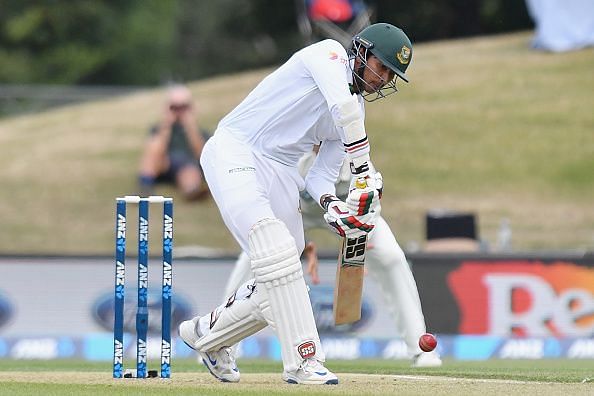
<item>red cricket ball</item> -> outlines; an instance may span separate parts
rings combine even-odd
[[[428,333],[424,333],[419,339],[419,346],[421,350],[425,352],[429,352],[435,349],[437,345],[437,341],[436,337],[432,334]]]

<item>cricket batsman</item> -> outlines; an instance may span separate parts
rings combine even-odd
[[[324,209],[326,221],[338,235],[354,238],[365,235],[374,228],[379,204],[379,194],[375,188],[377,175],[370,170],[370,147],[364,125],[364,100],[377,100],[397,91],[396,82],[398,78],[408,81],[405,73],[412,59],[412,43],[401,29],[386,23],[378,23],[364,29],[354,37],[349,54],[336,40],[325,40],[303,48],[267,77],[233,110],[221,120],[214,135],[204,146],[201,163],[206,179],[224,222],[242,249],[249,254],[254,280],[241,286],[226,303],[214,309],[210,314],[182,322],[179,328],[180,338],[199,353],[210,372],[221,381],[238,382],[241,376],[229,347],[267,326],[272,328],[280,342],[284,381],[294,384],[338,384],[338,378],[324,366],[325,357],[318,334],[301,266],[300,255],[304,247],[304,231],[299,207],[300,191],[305,190]],[[366,177],[366,189],[354,189],[345,202],[337,198],[334,184],[346,154],[353,177]],[[300,176],[297,165],[300,158],[322,142],[319,153],[305,180]]]
[[[441,359],[435,350],[427,353],[421,351],[418,341],[420,336],[426,332],[426,326],[416,283],[409,265],[403,252],[387,222],[378,214],[375,223],[375,227],[369,234],[369,244],[365,260],[365,267],[378,285],[389,312],[395,321],[397,333],[406,343],[409,356],[412,360],[412,367],[438,367],[442,365]],[[301,195],[301,209],[305,231],[316,228],[327,228],[319,205],[304,190]],[[252,279],[249,256],[243,251],[238,258],[235,266],[228,280],[224,295],[229,296],[244,283]],[[336,196],[345,200],[350,190],[351,175],[348,161],[344,161],[336,183]],[[318,263],[314,245],[311,241],[307,246],[308,254],[303,253],[307,260],[307,271],[311,276],[313,284],[319,283],[317,272]],[[316,157],[318,149],[316,145],[313,151],[303,156],[299,162],[299,173],[305,177]]]

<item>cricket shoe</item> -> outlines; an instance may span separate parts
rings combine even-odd
[[[314,358],[310,358],[305,360],[297,370],[292,372],[283,372],[282,377],[285,382],[292,384],[322,385],[327,384],[338,384],[338,378],[331,372],[322,365],[323,364]]]
[[[411,366],[417,368],[438,367],[442,366],[442,361],[439,356],[435,351],[430,352],[421,353],[414,356],[413,361]]]
[[[197,351],[203,363],[214,377],[218,379],[222,382],[239,382],[240,378],[240,373],[236,365],[234,356],[231,348],[222,348],[215,352],[202,352],[195,348],[196,344],[202,335],[201,335],[198,324],[199,317],[182,322],[178,328],[179,335],[186,345]]]

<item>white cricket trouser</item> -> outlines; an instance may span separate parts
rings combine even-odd
[[[249,251],[248,242],[249,231],[260,220],[266,218],[277,218],[285,224],[295,241],[298,252],[301,253],[304,247],[304,238],[302,218],[299,212],[299,190],[304,188],[303,180],[296,170],[251,151],[247,145],[237,140],[224,130],[217,130],[216,134],[208,140],[203,149],[200,162],[211,193],[220,211],[224,222],[244,251]]]
[[[248,145],[239,141],[224,130],[217,130],[213,138],[209,139],[203,150],[201,162],[207,182],[225,223],[243,250],[249,253],[251,268],[254,273],[259,296],[263,298],[261,306],[269,306],[271,314],[267,320],[279,338],[284,368],[288,373],[297,370],[305,359],[314,358],[325,361],[303,275],[299,257],[304,247],[304,237],[302,220],[299,208],[299,190],[304,187],[304,183],[296,168],[284,165],[252,151]],[[212,348],[224,342],[236,342],[260,329],[261,325],[256,317],[242,315],[241,319],[236,314],[243,312],[243,304],[234,304],[219,311],[220,316],[235,318],[239,321],[228,321],[215,328],[216,323],[211,323],[212,334],[205,335],[203,340],[208,339],[208,344],[200,347]]]
[[[404,254],[388,224],[382,217],[378,217],[375,228],[370,235],[369,242],[371,248],[367,250],[365,264],[369,273],[380,287],[386,306],[395,320],[399,335],[404,339],[407,345],[408,352],[411,357],[421,352],[418,343],[419,338],[426,330],[425,320],[422,311],[421,304],[416,283]]]
[[[227,280],[225,288],[224,296],[225,300],[235,292],[241,285],[249,280],[254,278],[253,271],[252,273],[250,259],[248,255],[245,251],[242,251],[238,257],[236,261],[233,269]]]

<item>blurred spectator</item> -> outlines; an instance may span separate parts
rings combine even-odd
[[[329,20],[334,22],[343,23],[352,19],[353,13],[353,8],[349,0],[307,0],[306,3],[309,9],[308,10],[309,15],[312,20]]]
[[[309,44],[321,38],[332,38],[342,43],[345,47],[349,47],[353,36],[371,23],[373,11],[363,0],[297,0],[298,26],[301,33]]]
[[[208,189],[204,180],[199,162],[200,155],[207,136],[201,133],[196,121],[196,117],[190,90],[185,85],[174,85],[168,88],[165,105],[159,122],[152,127],[141,158],[139,179],[141,195],[146,196],[153,194],[154,185],[159,182],[166,182],[175,184],[187,200],[195,200],[205,198],[208,194]]]

